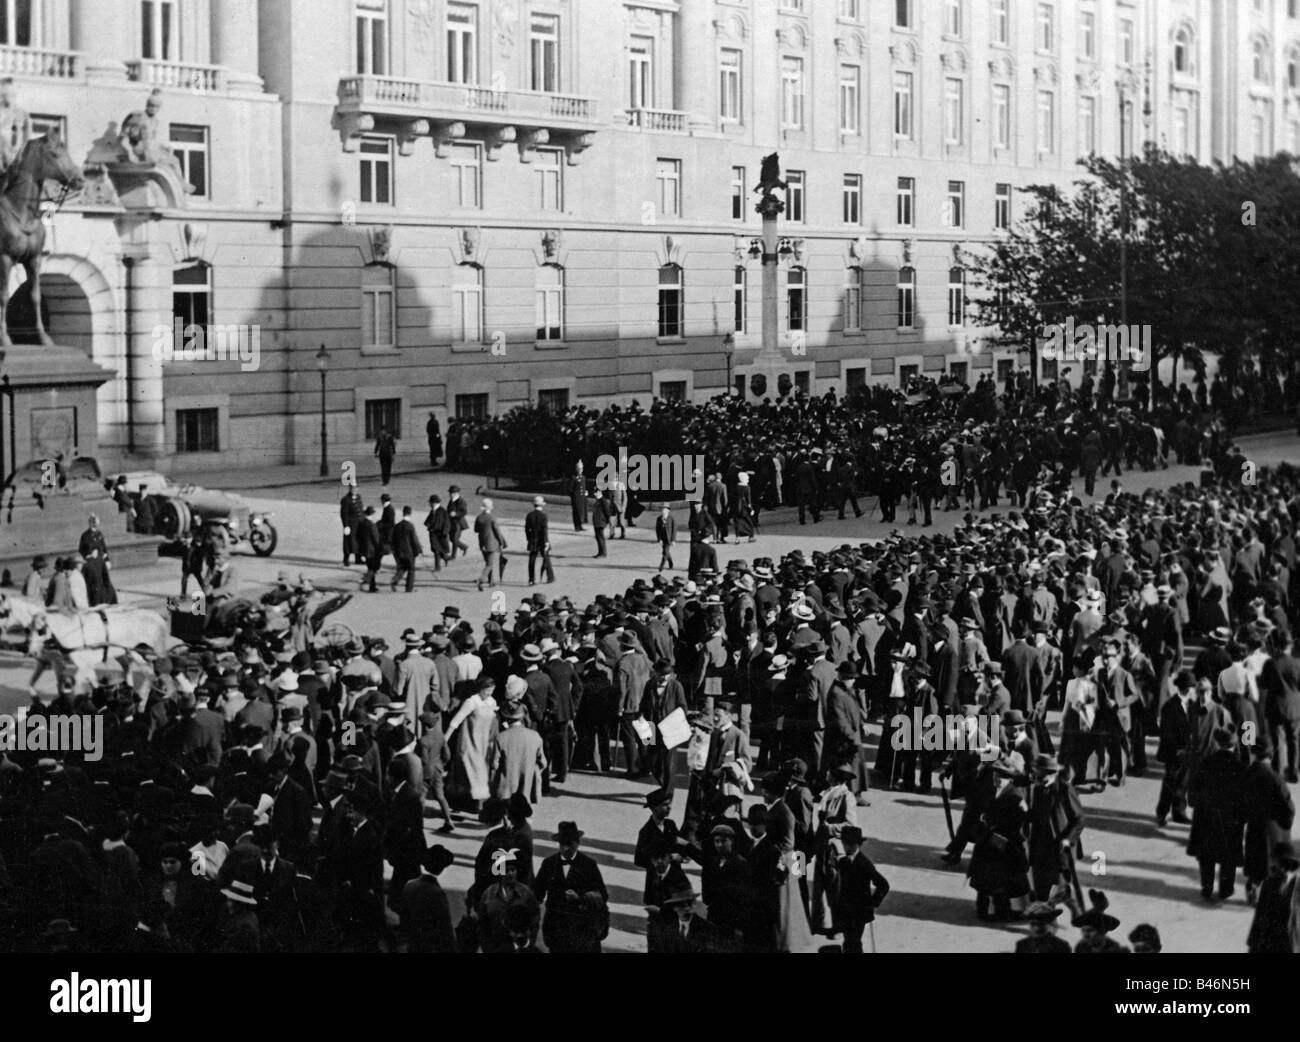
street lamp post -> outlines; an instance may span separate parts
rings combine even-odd
[[[732,373],[733,359],[735,348],[735,338],[733,333],[729,332],[723,336],[722,347],[726,363],[727,397],[733,393],[733,380]]]
[[[328,444],[326,402],[326,384],[329,353],[323,343],[315,356],[320,375],[320,419],[321,427],[319,476],[323,478],[328,476],[329,472],[327,459],[328,453]]]

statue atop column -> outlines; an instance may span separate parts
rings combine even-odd
[[[187,183],[179,162],[172,151],[169,140],[162,130],[159,115],[162,104],[162,92],[155,88],[148,97],[144,111],[135,111],[128,114],[122,123],[118,141],[129,162],[163,168],[173,173],[188,195],[196,190]]]
[[[0,82],[0,174],[4,174],[22,153],[33,133],[29,114],[16,102],[16,88],[12,77],[4,77]]]
[[[776,189],[787,190],[787,183],[781,178],[778,152],[766,156],[762,159],[759,184],[752,190],[756,193],[762,193],[762,197],[756,207],[757,212],[764,215],[766,210],[774,208],[774,215],[784,212],[784,203],[774,195]]]

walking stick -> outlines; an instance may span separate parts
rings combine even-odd
[[[950,841],[955,841],[955,834],[949,796],[943,775],[940,772],[939,781],[943,806],[947,827],[950,837]]]

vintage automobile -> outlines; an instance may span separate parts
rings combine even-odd
[[[142,486],[155,507],[155,533],[174,543],[184,542],[195,529],[201,530],[208,526],[219,526],[224,529],[228,543],[233,548],[246,541],[257,556],[270,556],[278,545],[278,534],[267,512],[253,512],[241,496],[190,484],[178,484],[161,474],[151,471],[136,471],[111,476],[103,483],[111,489],[121,478],[132,495],[137,494]]]

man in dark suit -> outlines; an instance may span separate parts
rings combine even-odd
[[[839,890],[836,920],[841,926],[844,938],[842,948],[843,953],[863,953],[862,936],[868,925],[874,921],[875,912],[890,890],[889,884],[873,863],[862,851],[863,834],[859,827],[847,825],[841,829],[840,836],[846,853],[838,860]]]
[[[407,940],[407,954],[451,954],[457,951],[448,898],[437,877],[442,870],[454,863],[453,855],[442,845],[434,845],[421,856],[419,876],[406,883],[401,897],[402,919],[402,930]]]
[[[819,523],[820,519],[819,488],[816,464],[809,458],[803,455],[794,469],[793,476],[794,495],[798,506],[799,522],[802,525],[806,524],[806,512],[811,511],[814,523]]]
[[[253,837],[258,853],[251,866],[245,865],[244,872],[253,886],[253,896],[257,902],[258,920],[262,933],[262,951],[283,951],[291,948],[304,936],[305,928],[299,913],[296,889],[297,871],[293,863],[280,856],[279,844],[273,827],[262,826],[254,830]]]
[[[606,534],[609,524],[611,507],[608,499],[604,495],[596,497],[592,510],[591,519],[597,546],[596,558],[602,558],[607,556],[607,547]]]
[[[575,472],[569,479],[567,491],[570,499],[574,529],[577,533],[583,531],[588,516],[588,488],[583,463],[580,459],[575,466]]]
[[[665,745],[662,734],[657,725],[678,708],[686,713],[687,703],[683,687],[674,675],[671,660],[662,657],[653,664],[653,672],[640,705],[640,715],[656,727],[653,746],[647,757],[649,771],[661,788],[672,792],[672,769],[671,750]]]
[[[666,954],[690,954],[716,952],[721,950],[717,930],[707,921],[695,913],[698,894],[688,885],[668,897],[663,903],[665,910],[673,916],[672,921],[665,919],[652,922],[650,929],[655,937],[655,951]]]
[[[376,579],[377,573],[382,563],[384,548],[382,537],[374,518],[374,506],[364,508],[363,517],[354,530],[354,549],[358,558],[364,560],[366,571],[361,581],[361,588],[367,592],[377,592]]]
[[[672,546],[675,542],[676,534],[676,524],[669,506],[662,506],[660,517],[656,519],[655,531],[657,540],[661,549],[661,557],[657,571],[661,571],[666,568],[671,570],[675,567],[672,557]]]
[[[1011,708],[1027,714],[1032,710],[1034,704],[1031,679],[1033,667],[1038,657],[1036,649],[1030,646],[1026,640],[1026,627],[1023,619],[1013,623],[1015,639],[1002,655],[1005,677],[1005,683],[1011,697]]]
[[[560,851],[542,861],[533,885],[534,893],[545,908],[542,938],[551,953],[599,953],[601,941],[608,932],[608,893],[597,862],[578,850],[583,833],[573,821],[559,822],[554,838]]]
[[[403,911],[400,904],[407,882],[418,876],[426,848],[423,827],[423,794],[420,788],[408,779],[406,766],[396,757],[388,766],[388,787],[390,794],[387,801],[384,843],[386,858],[393,866],[389,890],[389,903],[399,915]]]
[[[550,555],[548,520],[545,510],[545,498],[536,495],[533,501],[533,509],[525,516],[525,534],[528,552],[528,578],[529,586],[535,585],[537,557],[541,557],[543,571],[546,583],[553,583],[555,578]]]
[[[1296,639],[1288,640],[1284,650],[1264,663],[1260,679],[1263,696],[1265,722],[1273,731],[1273,768],[1280,773],[1283,771],[1282,754],[1285,749],[1285,781],[1293,784],[1300,781],[1300,741],[1300,658],[1297,654]]]
[[[405,576],[405,592],[414,592],[416,558],[424,552],[411,518],[413,512],[411,506],[404,506],[402,520],[395,525],[392,536],[392,549],[395,560],[395,572],[390,588],[394,593],[400,580]]]
[[[357,557],[356,550],[355,532],[363,517],[364,504],[355,484],[350,484],[340,503],[340,517],[343,533],[343,566],[349,565],[352,558]]]
[[[311,800],[306,790],[289,776],[290,760],[283,750],[278,750],[268,759],[267,768],[269,777],[266,791],[274,800],[271,816],[271,823],[282,849],[293,861],[301,863],[307,848],[312,823]]]
[[[373,951],[383,930],[384,918],[382,897],[384,852],[379,830],[373,818],[378,809],[377,798],[359,790],[351,793],[346,802],[347,829],[341,840],[338,909],[345,941],[351,951]]]
[[[1098,691],[1098,707],[1096,727],[1107,758],[1107,780],[1113,785],[1120,785],[1126,776],[1127,736],[1131,728],[1131,716],[1135,706],[1141,708],[1141,695],[1131,674],[1121,666],[1121,649],[1118,641],[1110,640],[1103,645],[1103,664],[1098,668],[1095,678]]]
[[[209,708],[210,692],[206,687],[199,687],[194,691],[192,711],[186,708],[186,703],[182,703],[181,715],[179,723],[180,741],[179,751],[182,757],[196,764],[216,766],[221,762],[225,723],[223,715]]]
[[[572,662],[564,658],[559,644],[553,638],[544,638],[539,647],[546,659],[541,669],[551,678],[551,690],[543,719],[543,732],[546,739],[548,764],[546,771],[552,781],[563,784],[566,780],[574,742],[574,720],[582,699],[582,683]]]
[[[1192,706],[1195,696],[1195,679],[1190,670],[1182,670],[1174,681],[1175,695],[1166,702],[1159,712],[1159,741],[1156,758],[1166,767],[1156,809],[1157,824],[1163,828],[1171,811],[1174,822],[1185,824],[1190,822],[1187,811],[1188,768],[1193,739]]]

